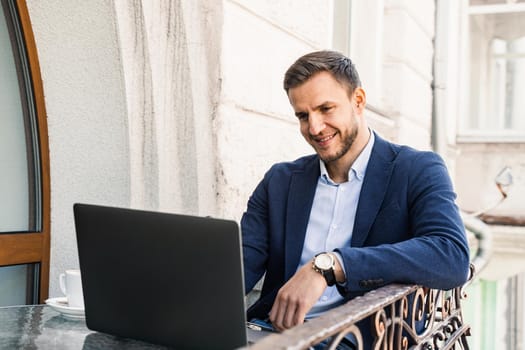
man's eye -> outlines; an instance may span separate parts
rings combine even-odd
[[[320,111],[323,113],[329,112],[332,108],[332,106],[324,106],[320,108]]]
[[[296,115],[299,120],[304,120],[308,118],[308,114],[304,113],[297,113]]]

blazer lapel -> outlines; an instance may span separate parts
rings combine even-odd
[[[313,157],[312,161],[308,162],[305,166],[304,170],[295,172],[291,176],[287,208],[286,218],[285,245],[285,281],[295,273],[301,257],[307,226],[320,172],[319,165],[319,157]]]
[[[393,160],[395,155],[388,142],[384,140],[375,133],[375,141],[366,172],[358,204],[352,237],[351,245],[355,247],[361,247],[364,243],[371,227],[377,215],[382,203],[388,187],[393,168]]]

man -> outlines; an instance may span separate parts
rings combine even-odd
[[[253,193],[241,221],[246,292],[250,291],[261,277],[265,275],[260,299],[249,308],[247,317],[270,321],[276,330],[281,331],[299,324],[372,289],[395,282],[417,284],[432,288],[449,289],[463,284],[467,279],[469,267],[469,250],[448,172],[441,158],[432,152],[423,152],[390,143],[368,128],[364,115],[366,96],[351,60],[335,51],[321,51],[308,54],[298,59],[285,74],[284,87],[299,123],[302,135],[317,153],[291,162],[275,164],[266,174]]]

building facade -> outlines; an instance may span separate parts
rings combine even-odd
[[[519,95],[525,83],[525,1],[471,0],[291,0],[287,1],[267,0],[133,0],[48,1],[26,0],[39,60],[45,101],[49,139],[51,228],[49,296],[59,295],[58,276],[65,269],[78,266],[72,208],[73,203],[85,202],[227,218],[239,220],[251,192],[273,162],[293,159],[312,152],[299,133],[298,124],[281,85],[285,69],[298,57],[313,50],[334,49],[347,53],[357,65],[368,99],[367,117],[371,127],[390,140],[422,149],[433,149],[443,156],[454,180],[460,208],[471,215],[483,214],[492,221],[492,259],[472,286],[467,308],[467,321],[473,325],[473,349],[525,349],[523,290],[524,286],[525,216],[525,130],[524,101]],[[512,185],[503,184],[505,199],[493,180],[506,167],[512,172]]]

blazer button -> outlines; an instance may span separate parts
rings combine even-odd
[[[367,288],[369,286],[369,282],[366,280],[360,280],[362,281],[358,281],[360,282],[358,283],[360,287],[365,288]]]

